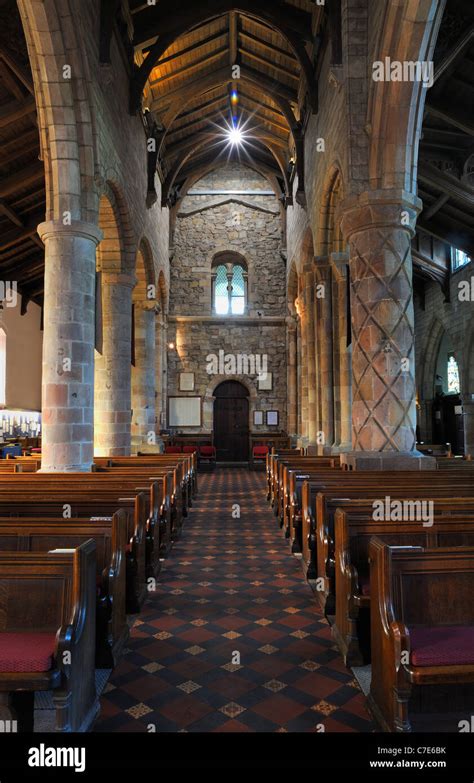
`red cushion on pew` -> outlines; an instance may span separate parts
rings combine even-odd
[[[53,659],[56,643],[56,633],[14,633],[6,632],[0,634],[0,672],[44,672],[50,670],[53,665]]]
[[[253,448],[253,456],[256,457],[262,457],[267,455],[270,449],[266,446],[256,446],[254,447]]]
[[[214,457],[216,453],[216,451],[215,447],[211,446],[200,446],[200,452],[201,456],[208,457]]]
[[[165,454],[181,454],[182,452],[181,446],[166,446],[165,449]]]
[[[190,445],[192,446],[183,446],[183,453],[193,453],[197,451],[197,448],[198,447]]]
[[[422,627],[410,628],[411,652],[411,663],[416,666],[434,666],[474,664],[474,626],[436,626],[434,627]]]
[[[366,596],[370,596],[370,577],[368,576],[363,576],[359,575],[359,586],[361,595]]]
[[[40,448],[32,448],[30,449],[31,453],[41,453],[42,449]]]

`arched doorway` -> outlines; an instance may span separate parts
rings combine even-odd
[[[249,443],[249,405],[247,388],[237,381],[225,381],[218,385],[214,392],[215,399],[214,404],[214,444],[216,448],[218,461],[239,462],[248,461]]]

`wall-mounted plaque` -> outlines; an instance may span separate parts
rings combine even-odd
[[[181,372],[179,376],[179,391],[194,391],[194,372]]]

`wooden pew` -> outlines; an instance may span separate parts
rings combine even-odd
[[[135,464],[135,458],[119,458],[109,459],[95,458],[94,468],[95,472],[104,472],[112,470],[132,472],[138,470],[148,470],[155,475],[165,474],[171,472],[173,476],[173,485],[171,493],[171,511],[173,523],[175,530],[181,529],[182,518],[187,516],[187,508],[191,504],[192,490],[192,480],[186,469],[185,461],[178,463],[170,459],[164,460],[159,463],[154,462],[148,463],[143,457],[143,462],[140,466]]]
[[[448,503],[443,517],[440,508],[433,525],[424,527],[420,521],[375,521],[367,514],[338,508],[335,515],[335,576],[336,610],[332,633],[340,649],[347,666],[360,666],[370,662],[370,627],[371,589],[369,574],[369,545],[371,538],[375,536],[385,543],[391,545],[419,546],[432,548],[446,546],[474,546],[474,516],[470,519],[450,515]]]
[[[474,700],[474,548],[453,548],[391,547],[374,537],[369,547],[371,592],[377,599],[372,605],[371,619],[372,676],[368,705],[377,723],[384,731],[403,732],[424,730],[457,732],[459,719],[471,718]]]
[[[275,475],[277,463],[279,458],[285,456],[295,456],[304,454],[302,449],[284,449],[280,450],[272,449],[270,453],[267,455],[266,462],[267,490],[267,499],[273,508],[273,495]]]
[[[333,539],[333,515],[339,499],[370,499],[371,501],[383,499],[387,493],[386,485],[390,486],[390,495],[406,497],[412,494],[413,498],[430,499],[428,487],[434,486],[430,481],[430,472],[397,471],[385,472],[335,472],[314,473],[310,480],[301,476],[302,486],[302,552],[303,562],[308,571],[308,578],[314,579],[321,574],[321,563],[326,563],[329,557],[329,548]],[[452,497],[455,486],[458,497],[469,497],[474,495],[474,483],[469,475],[453,476],[436,472],[436,497]],[[297,482],[300,477],[296,476]]]
[[[0,593],[2,597],[2,629],[0,633],[0,719],[18,722],[19,731],[33,731],[34,692],[52,690],[56,712],[56,731],[61,732],[83,732],[89,729],[99,713],[99,704],[96,693],[94,660],[95,648],[95,581],[96,575],[95,542],[88,540],[70,553],[0,553]]]
[[[338,497],[337,490],[331,490],[327,487],[316,495],[316,515],[314,537],[310,539],[312,549],[311,556],[314,560],[309,567],[315,570],[317,579],[324,583],[318,593],[325,614],[331,615],[335,612],[334,521],[335,510],[339,507],[352,506],[358,500],[371,509],[374,502],[381,500],[379,487],[375,484],[371,486],[358,486],[346,487],[347,498]],[[425,487],[407,480],[396,483],[398,478],[392,477],[390,490],[392,499],[405,501],[422,500],[433,501],[436,515],[456,513],[471,516],[474,512],[474,486],[470,484],[463,486],[458,484],[456,488],[459,498],[452,498],[453,487],[436,485],[436,498]]]
[[[56,517],[64,520],[65,506],[71,517],[90,518],[110,517],[120,508],[124,508],[127,514],[126,594],[126,609],[128,613],[138,613],[146,597],[147,588],[146,579],[146,536],[147,520],[145,494],[141,492],[129,498],[121,497],[117,490],[106,491],[102,488],[96,491],[96,495],[87,490],[76,487],[52,488],[38,486],[33,488],[0,488],[0,517]]]
[[[97,668],[114,668],[129,637],[129,630],[126,619],[125,582],[127,534],[127,524],[125,511],[121,509],[111,517],[93,521],[84,519],[30,518],[0,518],[0,552],[46,552],[59,548],[72,549],[89,540],[94,540],[96,547],[96,655],[95,660]]]
[[[57,474],[40,473],[30,477],[23,476],[10,480],[6,477],[0,475],[0,499],[7,483],[13,490],[21,487],[44,488],[50,487],[55,492],[59,484],[64,492],[77,489],[92,493],[94,496],[105,491],[110,495],[113,491],[119,497],[126,494],[135,495],[141,492],[145,493],[146,535],[146,570],[147,576],[157,577],[160,569],[160,558],[164,558],[170,547],[172,538],[170,504],[171,482],[170,474],[167,469],[159,476],[150,477],[147,469],[141,471],[130,469],[104,469],[104,472],[88,474],[78,473]]]

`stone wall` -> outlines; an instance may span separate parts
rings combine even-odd
[[[440,348],[444,340],[454,355],[459,366],[461,393],[464,413],[465,450],[474,451],[474,313],[473,309],[474,293],[474,270],[471,263],[457,271],[451,277],[449,289],[450,302],[445,301],[445,294],[437,283],[426,283],[424,289],[424,301],[418,295],[415,299],[416,375],[419,401],[418,418],[422,440],[431,441],[431,402],[434,396],[435,386],[435,375],[439,369],[438,361]]]
[[[280,205],[268,182],[258,174],[238,164],[228,164],[195,183],[180,205],[176,220],[170,273],[171,287],[167,342],[175,344],[175,350],[168,351],[168,395],[182,395],[179,389],[179,372],[195,372],[195,389],[191,394],[203,397],[203,430],[212,431],[213,391],[221,380],[239,379],[249,391],[250,405],[250,429],[257,431],[267,427],[253,427],[253,411],[275,409],[281,414],[278,429],[286,429],[286,325],[285,264],[282,254],[282,229]],[[244,258],[248,271],[248,307],[245,315],[226,317],[212,315],[212,263],[216,254],[230,251]],[[220,350],[224,355],[232,354],[238,363],[239,356],[267,356],[267,367],[272,376],[272,391],[259,391],[256,373],[208,374],[209,354],[219,355]],[[219,191],[238,191],[234,193],[223,193]]]

